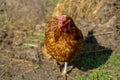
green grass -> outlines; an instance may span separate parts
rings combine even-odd
[[[99,62],[94,63],[93,58],[90,59],[90,57],[84,61],[82,62],[87,63],[83,66],[86,67],[84,66],[89,66],[85,68],[87,68],[92,67],[90,66],[95,67],[95,65],[98,65],[100,66],[98,67],[93,69],[89,71],[90,70],[86,71],[87,75],[85,74],[86,75],[82,74],[77,74],[74,80],[119,80],[118,77],[119,76],[120,77],[119,73],[120,69],[120,55],[112,54],[107,61],[103,64],[99,65],[100,64],[99,63],[103,61],[99,61],[100,60],[104,60],[104,59],[106,55],[105,56],[101,56],[98,58],[99,60],[96,60]]]
[[[77,74],[77,77],[76,75],[75,80],[117,80],[117,72],[113,71],[105,70],[96,70],[98,71],[93,71],[88,74],[88,76],[80,75],[82,74]]]
[[[4,22],[6,18],[6,16],[4,15],[0,15],[0,24],[4,23]]]
[[[104,54],[97,52],[95,53],[85,54],[83,57],[82,55],[79,59],[81,60],[78,60],[78,64],[79,63],[82,65],[80,69],[80,70],[87,71],[87,70],[97,68],[106,63],[106,62],[109,58],[111,54],[110,52],[105,52]]]
[[[37,64],[35,64],[34,67],[35,70],[39,69],[41,67]]]
[[[40,33],[39,35],[34,35],[33,32],[29,32],[28,35],[28,39],[22,43],[21,49],[22,48],[28,48],[28,46],[36,46],[40,44],[40,42],[44,40],[44,33]]]
[[[30,33],[29,38],[29,40],[28,40],[23,43],[32,44],[38,44],[39,42],[44,40],[44,33],[42,33],[39,35],[33,35],[30,31],[29,35]]]

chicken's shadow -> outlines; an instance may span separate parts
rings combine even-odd
[[[93,31],[89,31],[91,32],[88,32],[88,34],[84,41],[84,49],[78,57],[77,55],[77,57],[74,61],[69,64],[70,65],[74,66],[73,67],[73,68],[77,68],[76,67],[81,70],[84,71],[90,70],[96,68],[97,68],[103,64],[105,64],[105,63],[109,58],[112,52],[112,50],[108,49],[103,46],[99,45],[99,44],[93,34]],[[72,68],[71,70],[68,72],[71,72]]]

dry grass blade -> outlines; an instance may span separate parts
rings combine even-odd
[[[59,0],[58,4],[57,5],[61,5],[62,4],[61,8],[64,13],[65,14],[71,16],[73,19],[75,21],[77,17],[82,16],[80,17],[84,17],[87,19],[85,20],[92,21],[96,21],[98,18],[99,12],[101,8],[102,4],[103,6],[104,0],[93,1],[91,0],[80,0],[76,1],[72,0]],[[54,7],[56,8],[58,6]]]

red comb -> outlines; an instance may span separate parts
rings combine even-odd
[[[64,19],[65,15],[59,15],[61,16],[57,16],[58,22],[60,24],[62,24]]]

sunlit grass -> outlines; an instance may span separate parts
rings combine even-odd
[[[75,80],[117,80],[117,72],[113,71],[105,70],[96,70],[98,71],[94,71],[90,72],[87,76],[85,76],[81,74],[77,74],[75,78]]]

